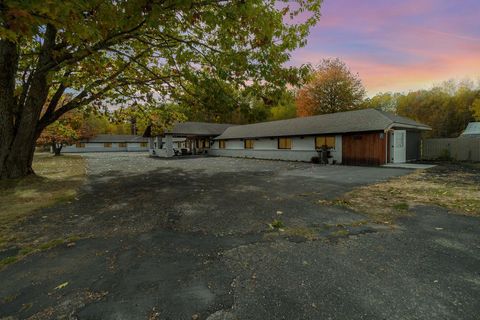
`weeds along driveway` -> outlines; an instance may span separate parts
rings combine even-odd
[[[33,237],[79,238],[74,245],[63,244],[49,250],[28,256],[23,260],[0,271],[0,317],[47,319],[62,317],[84,319],[415,319],[450,318],[475,319],[480,308],[480,277],[478,273],[480,257],[480,223],[478,218],[455,216],[442,209],[430,207],[417,207],[415,216],[401,220],[393,231],[371,224],[366,217],[339,207],[321,206],[317,200],[334,198],[358,186],[405,174],[409,170],[395,169],[333,166],[325,167],[302,163],[222,158],[152,159],[142,154],[119,153],[115,154],[87,154],[88,181],[75,201],[42,210],[23,225],[22,230]],[[283,232],[268,228],[275,220],[282,225]]]

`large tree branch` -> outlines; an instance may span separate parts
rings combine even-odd
[[[54,111],[48,114],[43,116],[41,120],[38,123],[36,128],[37,132],[40,132],[67,112],[76,108],[87,104],[97,99],[104,93],[111,89],[115,84],[115,79],[130,66],[133,61],[128,61],[115,72],[108,77],[103,79],[99,79],[93,82],[84,88],[77,96],[67,103],[60,108],[57,108],[57,105],[60,99],[58,99],[56,104],[52,106]],[[110,83],[95,93],[93,93],[94,88],[95,89],[107,83]]]
[[[95,53],[113,46],[121,42],[129,39],[134,37],[135,33],[144,25],[147,20],[143,18],[143,20],[133,27],[132,28],[115,33],[108,36],[104,39],[87,48],[80,49],[75,52],[67,52],[60,56],[49,64],[43,66],[42,71],[52,71],[57,70],[66,65],[73,64],[79,62]]]
[[[43,119],[47,119],[52,116],[54,112],[66,89],[66,86],[62,83],[61,83],[52,97],[40,121],[42,123]]]
[[[44,39],[36,66],[32,72],[31,70],[31,79],[27,80],[28,84],[25,84],[20,98],[19,113],[21,112],[18,126],[31,126],[33,121],[37,121],[40,116],[42,108],[47,98],[50,84],[49,83],[49,73],[40,71],[44,65],[48,65],[53,59],[52,51],[55,44],[57,30],[53,25],[48,24],[45,30],[45,34]],[[25,120],[25,123],[19,123]]]
[[[156,78],[160,80],[165,78],[165,77],[156,73],[150,68],[138,60],[140,59],[144,54],[148,52],[148,50],[144,50],[142,53],[136,56],[132,56],[122,51],[111,48],[112,49],[108,49],[108,51],[114,52],[127,58],[134,62],[144,70],[155,78]]]

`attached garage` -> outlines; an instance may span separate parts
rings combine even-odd
[[[370,132],[366,133],[360,133],[344,134],[342,137],[342,148],[343,152],[342,157],[342,163],[348,165],[380,165],[386,163],[386,150],[387,146],[386,141],[386,136],[384,132]]]

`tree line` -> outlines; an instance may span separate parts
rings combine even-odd
[[[417,90],[408,92],[382,92],[368,98],[359,74],[352,72],[344,62],[337,58],[323,60],[316,66],[307,66],[294,87],[271,90],[267,88],[255,88],[256,95],[251,94],[248,90],[236,90],[221,82],[207,80],[194,88],[195,94],[186,93],[178,99],[179,111],[184,113],[186,119],[202,121],[235,123],[239,124],[282,119],[369,108],[375,108],[413,119],[432,127],[432,131],[426,133],[425,137],[458,137],[470,121],[480,121],[480,80],[447,80],[428,89]]]
[[[118,134],[141,134],[150,126],[153,134],[160,134],[170,129],[174,123],[188,120],[240,124],[282,119],[369,108],[374,108],[411,118],[432,127],[432,131],[425,133],[425,137],[457,137],[471,121],[480,120],[480,83],[469,80],[448,80],[431,88],[404,93],[379,93],[372,97],[366,97],[366,91],[358,74],[352,73],[345,63],[338,59],[325,59],[317,67],[308,69],[295,88],[277,88],[269,91],[265,88],[237,89],[225,82],[215,79],[203,78],[186,90],[179,93],[168,103],[157,105],[151,103],[124,105],[110,112],[107,107],[101,112],[94,108],[84,108],[65,115],[45,130],[37,142],[56,147],[103,133]]]
[[[432,131],[427,133],[426,136],[443,138],[450,137],[456,137],[461,134],[469,122],[476,121],[480,121],[480,82],[475,82],[471,80],[448,80],[429,89],[418,90],[406,93],[381,93],[371,98],[365,100],[362,107],[369,107],[378,108],[411,118],[432,127]]]

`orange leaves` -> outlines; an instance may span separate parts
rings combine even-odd
[[[35,19],[28,11],[18,8],[11,8],[5,13],[6,23],[13,36],[13,33],[22,34],[27,34],[31,32],[32,25]]]
[[[95,135],[94,129],[87,121],[87,120],[81,111],[72,111],[65,114],[58,120],[47,127],[40,136],[37,142],[39,144],[49,144],[54,142],[57,143],[69,144],[77,140],[90,138]]]
[[[301,117],[310,116],[315,114],[315,103],[310,94],[309,95],[310,92],[307,87],[304,87],[298,91],[296,99],[297,115]]]
[[[308,116],[312,115],[347,111],[361,108],[361,104],[366,92],[358,75],[352,73],[343,61],[336,59],[324,59],[312,75],[310,81],[303,87],[299,91],[296,98],[297,112],[298,116]]]

